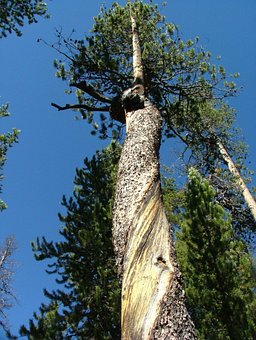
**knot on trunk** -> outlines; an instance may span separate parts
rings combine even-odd
[[[139,109],[143,109],[144,107],[145,98],[144,95],[144,89],[143,85],[139,84],[138,84],[131,88],[130,88],[123,92],[122,99],[123,106],[126,112],[134,111]]]
[[[124,91],[123,94],[116,97],[112,100],[111,109],[110,107],[110,112],[112,119],[116,120],[124,124],[126,123],[126,118],[125,116],[126,112],[135,111],[139,109],[143,109],[145,107],[149,105],[149,101],[145,98],[144,91],[144,86],[140,84],[136,84],[135,86]]]

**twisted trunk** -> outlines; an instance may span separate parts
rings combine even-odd
[[[134,82],[132,88],[125,91],[122,96],[122,103],[125,113],[127,134],[120,158],[113,215],[113,239],[119,275],[122,280],[122,308],[121,323],[123,340],[158,339],[196,339],[193,324],[185,306],[184,293],[181,286],[181,278],[177,263],[171,231],[164,210],[161,196],[159,162],[159,154],[162,120],[159,111],[144,97],[144,81],[138,30],[135,19],[130,10],[132,33]]]
[[[196,339],[194,328],[185,306],[184,293],[181,286],[181,279],[176,258],[171,230],[166,218],[161,197],[159,166],[159,157],[161,118],[159,111],[151,104],[143,108],[128,112],[129,128],[120,159],[113,216],[113,237],[117,260],[119,274],[122,279],[122,339]]]

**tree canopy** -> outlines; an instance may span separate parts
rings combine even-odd
[[[18,36],[22,36],[21,28],[24,24],[24,21],[27,20],[29,24],[37,22],[37,16],[42,16],[46,15],[46,2],[39,0],[0,0],[0,9],[1,7],[0,16],[0,38],[7,37],[7,35],[13,32]]]
[[[224,210],[214,199],[215,191],[208,181],[203,179],[193,167],[190,171],[185,203],[185,211],[181,224],[181,231],[177,233],[177,252],[184,280],[184,288],[186,292],[188,306],[199,334],[199,339],[252,339],[256,331],[256,320],[255,309],[256,303],[255,286],[256,282],[253,276],[252,260],[245,243],[237,238],[232,227],[230,216]]]
[[[53,102],[53,106],[61,110],[72,109],[79,112],[92,126],[92,134],[98,134],[100,138],[106,138],[112,135],[115,139],[123,135],[119,133],[125,118],[120,96],[133,82],[133,72],[130,12],[135,16],[142,53],[142,64],[144,73],[145,91],[147,98],[155,104],[160,111],[163,119],[162,135],[163,139],[175,137],[180,139],[184,146],[183,156],[187,164],[195,166],[202,173],[210,176],[211,183],[218,188],[219,197],[225,198],[222,203],[235,216],[234,223],[240,233],[247,224],[247,230],[255,231],[255,221],[250,217],[251,213],[246,205],[233,176],[229,172],[218,146],[218,142],[222,143],[233,159],[238,169],[244,177],[250,181],[250,173],[244,165],[246,149],[241,135],[234,126],[235,112],[224,99],[237,94],[238,90],[234,81],[238,73],[227,76],[224,68],[218,61],[214,64],[210,53],[202,47],[198,37],[183,41],[177,28],[174,24],[166,22],[165,17],[159,13],[158,6],[151,1],[147,3],[137,0],[124,6],[114,3],[109,10],[103,6],[99,15],[95,17],[92,31],[83,39],[67,38],[57,31],[58,41],[53,47],[62,55],[61,60],[56,60],[54,64],[57,70],[57,76],[69,83],[68,93],[74,101],[73,91],[76,95],[76,102],[62,106]]]
[[[84,40],[63,37],[60,31],[58,35],[59,39],[55,47],[63,56],[62,62],[56,61],[57,76],[69,82],[71,94],[73,86],[76,90],[77,103],[64,106],[55,105],[59,110],[70,109],[80,110],[83,118],[87,118],[89,123],[94,123],[94,127],[103,138],[107,136],[106,132],[108,127],[113,128],[113,122],[102,112],[111,112],[113,117],[122,122],[122,112],[119,114],[118,98],[125,89],[129,88],[133,81],[130,11],[130,7],[136,19],[142,52],[142,60],[144,73],[146,94],[149,99],[154,102],[161,112],[165,122],[163,131],[165,137],[178,136],[184,139],[189,125],[186,121],[194,105],[213,98],[218,99],[236,93],[235,83],[227,81],[225,71],[222,66],[210,65],[211,54],[202,48],[197,37],[192,40],[183,41],[176,26],[166,22],[165,17],[160,14],[157,6],[151,3],[145,4],[140,1],[135,1],[123,7],[114,2],[110,9],[102,7],[99,15],[94,18],[95,22],[90,34],[85,36]],[[101,125],[97,124],[100,120],[92,114],[96,111],[101,112]]]

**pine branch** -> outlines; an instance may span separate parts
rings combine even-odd
[[[56,108],[60,111],[71,109],[84,109],[88,111],[92,111],[96,112],[96,111],[100,112],[104,112],[109,111],[109,106],[95,107],[89,106],[85,104],[66,104],[65,106],[61,106],[55,103],[51,103],[51,107],[52,106]]]
[[[106,96],[105,96],[97,91],[92,85],[86,83],[86,81],[81,81],[83,82],[75,83],[70,83],[71,88],[72,87],[75,87],[79,89],[80,89],[85,92],[89,95],[98,100],[105,103],[111,103],[112,101],[113,100]]]

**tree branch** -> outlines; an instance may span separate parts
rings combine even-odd
[[[111,103],[112,101],[113,100],[106,96],[105,96],[97,91],[96,90],[92,85],[86,83],[86,81],[81,81],[83,82],[75,83],[70,83],[71,88],[72,87],[76,87],[79,89],[80,89],[88,94],[94,98],[102,102],[107,103]]]
[[[84,109],[88,111],[92,111],[97,112],[95,111],[101,112],[105,112],[109,111],[109,106],[96,107],[92,107],[85,104],[76,104],[70,105],[72,104],[66,104],[65,106],[61,106],[55,103],[51,103],[51,107],[52,106],[56,108],[60,111],[71,109]]]

